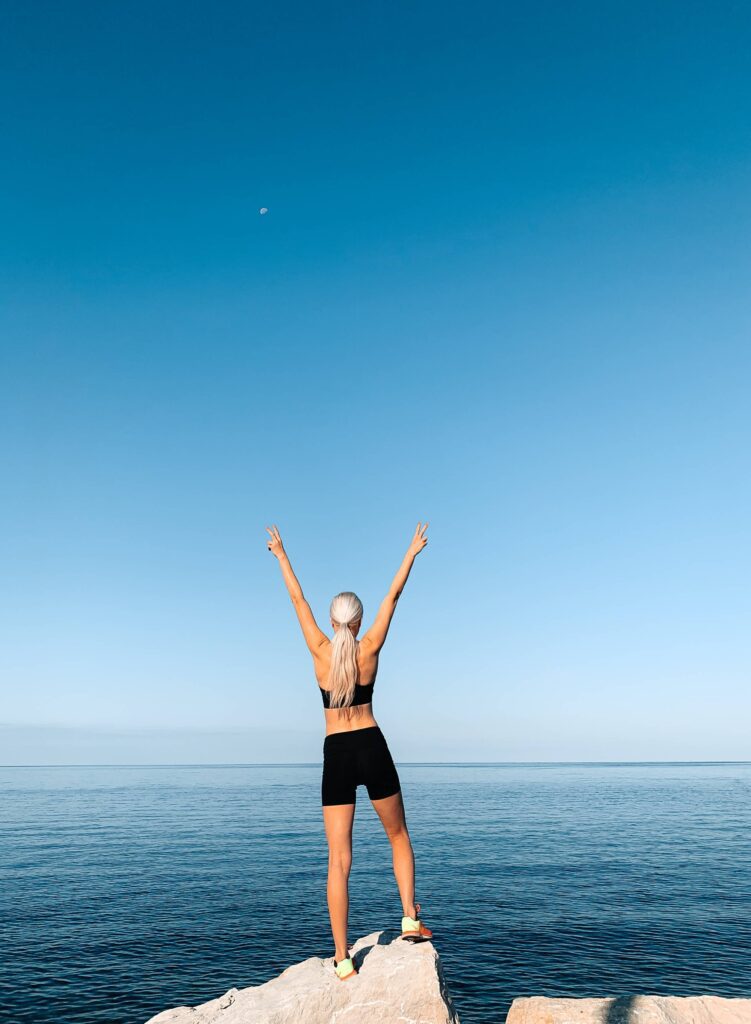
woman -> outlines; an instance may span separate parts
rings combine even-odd
[[[372,713],[372,697],[378,662],[397,603],[418,553],[427,545],[427,524],[418,524],[408,550],[370,629],[357,641],[363,613],[362,603],[353,592],[339,593],[331,602],[330,619],[334,634],[333,641],[320,630],[290,564],[277,527],[266,528],[270,536],[266,546],[276,556],[311,655],[325,711],[326,729],[323,752],[322,798],[324,823],[329,849],[327,897],[335,949],[334,966],[337,976],[343,981],[357,973],[349,954],[347,935],[348,903],[348,881],[351,863],[352,832],[357,784],[364,784],[392,846],[393,867],[403,908],[402,937],[413,941],[431,938],[433,933],[419,920],[420,906],[414,902],[414,856],[407,828],[399,778],[385,739]]]

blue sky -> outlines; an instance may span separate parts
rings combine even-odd
[[[430,543],[414,568],[382,657],[374,710],[399,760],[751,759],[749,371],[751,16],[739,4],[252,4],[22,4],[5,12],[1,57],[5,161],[0,168],[2,343],[0,368],[2,613],[0,624],[0,762],[317,760],[323,718],[311,666],[263,529],[275,521],[320,623],[335,592],[353,588],[373,615],[419,519],[430,520]]]

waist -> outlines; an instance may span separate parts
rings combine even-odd
[[[385,744],[386,740],[379,726],[375,725],[361,728],[338,731],[327,734],[324,740],[324,751],[332,749],[353,748],[377,744]]]

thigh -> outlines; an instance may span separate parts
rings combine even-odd
[[[351,852],[353,822],[355,810],[355,803],[347,805],[323,805],[323,812],[324,825],[330,852],[336,854]]]
[[[324,751],[321,792],[323,806],[346,805],[354,805],[356,801],[356,765],[352,757],[347,751]]]
[[[372,802],[391,797],[400,792],[400,783],[397,771],[385,740],[381,740],[363,752],[361,767],[362,780],[365,784],[370,798]]]
[[[371,800],[373,806],[388,836],[396,835],[406,830],[406,820],[402,792],[381,799]]]

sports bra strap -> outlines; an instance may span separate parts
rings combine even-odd
[[[370,703],[372,702],[373,692],[375,680],[370,683],[365,685],[356,684],[355,691],[351,706],[355,706]],[[330,708],[330,691],[318,686],[321,693],[324,708]]]

